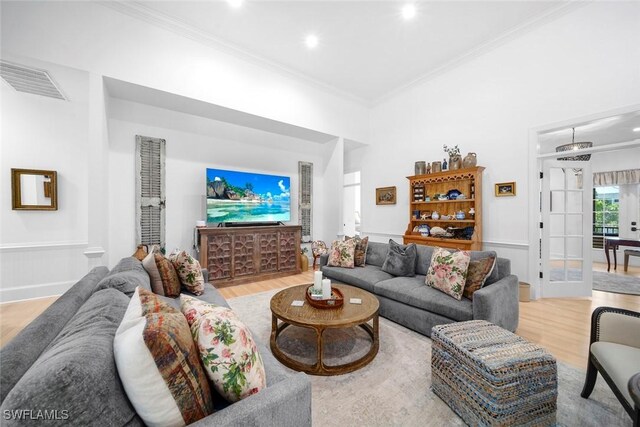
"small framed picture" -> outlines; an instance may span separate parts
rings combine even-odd
[[[394,186],[392,187],[388,187],[376,188],[376,205],[392,205],[396,204],[396,187]]]
[[[495,183],[495,197],[516,196],[516,182],[506,182],[504,183]]]

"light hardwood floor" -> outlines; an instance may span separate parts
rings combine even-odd
[[[520,304],[520,318],[518,334],[545,347],[559,360],[582,369],[586,367],[590,328],[590,315],[596,307],[606,305],[640,311],[640,296],[635,296],[594,291],[592,298],[578,298],[546,299]],[[2,304],[0,308],[0,346],[5,344],[52,303],[57,297]],[[302,274],[265,281],[224,288],[219,290],[226,299],[312,282],[312,270]],[[615,274],[640,277],[640,268],[630,267],[628,272],[624,273],[621,268]],[[606,271],[606,264],[594,264],[594,270]]]

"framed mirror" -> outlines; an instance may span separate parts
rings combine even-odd
[[[58,206],[57,199],[57,172],[45,170],[17,169],[11,168],[12,197],[12,210],[57,210]]]

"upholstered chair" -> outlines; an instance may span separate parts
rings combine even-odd
[[[632,399],[635,405],[635,414],[636,418],[635,418],[633,427],[640,427],[640,418],[638,415],[640,411],[640,372],[632,377],[629,381],[628,385],[628,389]]]
[[[632,377],[640,372],[640,313],[624,309],[609,307],[599,307],[593,312],[591,320],[591,331],[589,357],[585,383],[581,395],[584,399],[589,397],[594,387],[599,372],[613,392],[633,421],[634,426],[638,426],[640,415],[638,400],[640,396],[632,396]],[[635,389],[637,393],[637,380]]]
[[[316,269],[317,261],[320,257],[328,252],[328,250],[327,246],[325,242],[320,240],[312,241],[312,245],[313,265],[312,267],[314,271]]]

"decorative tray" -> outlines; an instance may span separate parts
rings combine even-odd
[[[323,309],[337,308],[342,306],[344,302],[344,297],[342,293],[338,288],[332,287],[331,292],[331,299],[313,299],[311,296],[311,291],[314,285],[310,285],[307,289],[305,293],[306,299],[311,306],[316,308]]]

